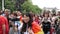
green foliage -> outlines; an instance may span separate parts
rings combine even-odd
[[[32,11],[37,14],[40,13],[41,13],[42,10],[37,6],[32,4],[32,2],[28,1],[24,2],[24,4],[22,6],[23,11],[26,12]]]
[[[5,8],[8,9],[13,10],[11,11],[15,10],[15,1],[9,0],[5,0]]]
[[[32,4],[31,0],[25,0],[25,1],[22,5],[21,3],[22,11],[22,12],[26,13],[24,12],[34,11],[32,12],[39,14],[37,13],[41,13],[42,10],[37,6]],[[11,9],[9,10],[13,11],[17,10],[16,5],[16,0],[5,0],[5,7],[4,5],[5,9]],[[1,0],[0,1],[0,10],[1,8],[1,3],[2,5]]]

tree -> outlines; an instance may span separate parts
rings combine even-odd
[[[8,9],[12,10],[12,11],[20,9],[19,10],[21,9],[21,4],[25,3],[23,2],[27,0],[5,0],[5,8]]]
[[[22,6],[23,11],[26,12],[32,11],[37,14],[40,13],[41,13],[42,10],[36,5],[33,5],[31,1],[32,0],[27,0],[29,1],[25,1]]]
[[[13,11],[13,10],[17,10],[15,8],[15,0],[11,1],[13,0],[5,0],[5,9],[9,9]]]
[[[41,13],[42,10],[37,5],[34,5],[32,4],[31,0],[18,0],[18,1],[17,0],[5,0],[5,6],[4,7],[5,7],[5,9],[10,9],[11,11],[14,11],[18,9],[20,10],[21,9],[21,11],[25,13],[25,12],[33,11],[33,12],[38,14],[38,13]],[[1,5],[2,3],[0,2],[0,8],[1,8]],[[1,0],[0,0],[1,1]]]

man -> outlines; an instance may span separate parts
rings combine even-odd
[[[4,17],[0,15],[0,34],[8,34],[9,30],[8,22],[7,18]]]
[[[6,17],[10,14],[10,10],[9,9],[5,9],[3,14],[2,15]]]

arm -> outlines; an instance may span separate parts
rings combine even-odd
[[[3,34],[7,33],[6,32],[5,20],[5,18],[3,17],[1,18],[0,19],[1,23],[3,32]]]
[[[32,30],[33,29],[28,28],[28,30],[29,34],[34,34]]]
[[[3,30],[3,34],[5,34],[6,28],[4,23],[2,26]]]

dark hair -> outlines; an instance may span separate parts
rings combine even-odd
[[[43,15],[44,18],[46,13],[47,15],[48,13],[48,18],[49,16],[49,12],[44,12]]]
[[[56,14],[52,14],[52,16],[56,16]]]
[[[31,13],[25,13],[27,14],[23,14],[30,18],[29,22],[27,23],[26,24],[23,20],[23,26],[21,32],[25,32],[27,27],[27,24],[29,29],[32,25],[33,20],[30,14]]]

